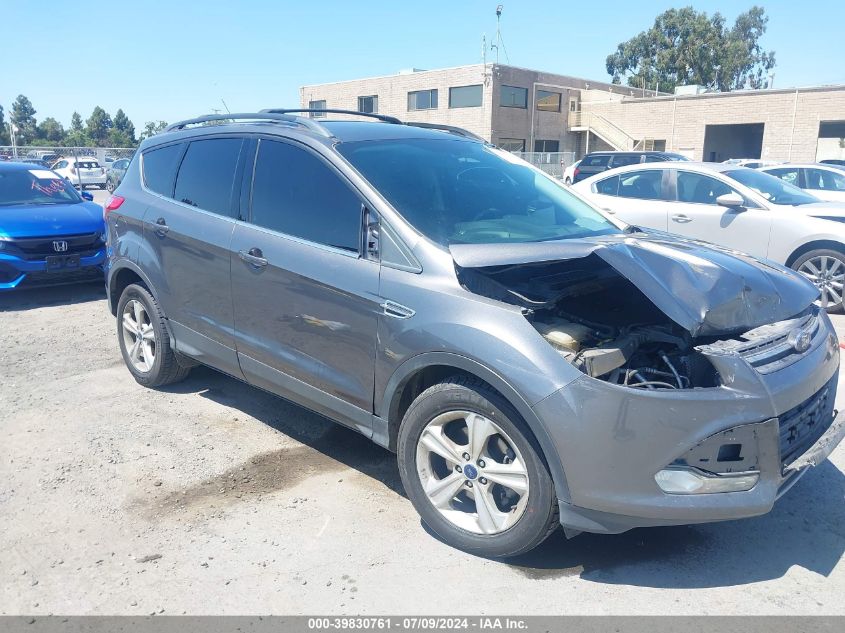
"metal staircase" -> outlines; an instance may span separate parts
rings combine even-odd
[[[640,150],[650,151],[654,149],[654,139],[636,139],[601,115],[593,113],[587,113],[579,111],[569,113],[569,130],[575,132],[588,132],[594,134],[615,149],[623,151]]]

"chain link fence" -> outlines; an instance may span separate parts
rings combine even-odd
[[[575,152],[513,152],[515,155],[524,160],[539,168],[550,175],[558,178],[562,178],[564,169],[575,162]]]
[[[32,146],[0,146],[0,161],[9,161],[33,163],[50,168],[62,158],[89,158],[98,162],[101,166],[108,168],[114,161],[126,158],[132,158],[137,148],[68,147]]]

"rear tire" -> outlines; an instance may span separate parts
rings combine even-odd
[[[147,289],[139,284],[130,284],[123,291],[118,302],[117,317],[117,333],[121,352],[128,369],[138,383],[147,387],[158,387],[178,382],[187,377],[191,369],[179,364],[176,354],[170,345],[170,339],[164,324],[164,316],[155,299]]]
[[[110,180],[106,182],[105,188],[109,193],[113,193],[116,187],[115,187],[114,183]]]
[[[815,303],[825,308],[828,313],[839,313],[843,311],[843,297],[845,297],[845,253],[830,249],[816,249],[803,254],[792,263],[791,267],[809,279],[819,290],[821,294],[820,300]]]
[[[535,441],[517,412],[500,394],[478,379],[457,375],[427,389],[416,398],[408,409],[400,426],[398,442],[399,469],[406,492],[425,524],[445,542],[459,549],[484,557],[510,557],[529,551],[545,540],[559,526],[558,507],[552,479]]]

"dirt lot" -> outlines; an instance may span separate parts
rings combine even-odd
[[[627,613],[796,614],[845,613],[845,503],[845,449],[803,478],[766,517],[732,523],[634,531],[618,536],[582,535],[568,542],[558,533],[534,553],[510,564],[471,557],[442,544],[427,532],[403,494],[393,456],[359,436],[291,404],[209,370],[197,369],[186,382],[159,392],[137,386],[123,365],[102,290],[95,285],[22,292],[0,296],[0,422],[0,614],[295,613],[586,614]]]

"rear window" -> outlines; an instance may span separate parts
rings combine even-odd
[[[180,202],[216,213],[233,217],[232,193],[237,163],[243,141],[239,138],[217,138],[191,142],[180,167],[175,186],[174,198]]]
[[[183,150],[184,145],[180,143],[148,151],[143,154],[143,176],[146,187],[157,193],[172,198],[173,184],[178,160]]]
[[[617,167],[640,163],[641,161],[641,155],[637,154],[629,155],[631,154],[624,154],[620,155],[614,155],[612,158],[612,163],[613,167]]]
[[[610,157],[609,155],[589,155],[582,159],[580,167],[604,167],[608,164]]]
[[[100,166],[98,162],[94,161],[80,161],[76,163],[78,167],[88,169],[97,168]]]

